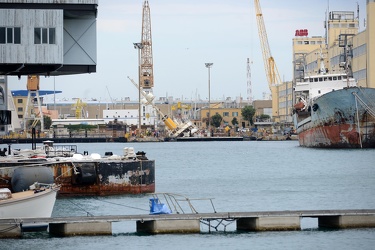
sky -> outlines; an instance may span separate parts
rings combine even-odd
[[[151,16],[153,58],[154,70],[154,85],[153,92],[157,100],[161,97],[172,96],[183,101],[207,100],[209,95],[208,72],[205,63],[213,63],[210,73],[210,92],[211,100],[222,100],[228,97],[234,98],[241,96],[245,101],[247,97],[247,57],[251,62],[252,97],[256,100],[263,99],[263,93],[270,93],[265,73],[256,20],[253,0],[149,0]],[[56,95],[56,100],[78,98],[85,100],[96,99],[109,102],[119,102],[128,97],[134,101],[138,99],[138,89],[129,81],[128,76],[137,81],[138,69],[138,53],[132,44],[141,41],[143,0],[99,0],[97,22],[97,73],[51,77],[41,77],[40,90],[58,90],[63,92]],[[275,60],[282,80],[292,80],[292,40],[297,29],[308,29],[310,36],[325,36],[324,23],[326,12],[329,5],[329,11],[356,11],[358,2],[360,9],[359,18],[360,30],[364,30],[364,20],[366,16],[366,0],[317,0],[313,1],[303,0],[260,0],[261,7],[266,28],[271,54]],[[8,79],[10,90],[26,89],[26,77],[18,78],[11,75]],[[49,96],[46,101],[54,97]]]

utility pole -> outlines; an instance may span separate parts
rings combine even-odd
[[[210,97],[210,68],[212,67],[213,63],[205,63],[206,68],[208,68],[208,104],[209,108],[208,117],[208,130],[207,134],[209,138],[211,135],[211,116],[210,112],[211,114]]]

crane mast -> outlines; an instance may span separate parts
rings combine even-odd
[[[142,26],[142,36],[141,40],[142,46],[141,52],[140,75],[140,83],[141,87],[152,92],[151,89],[154,85],[153,66],[152,42],[151,27],[151,20],[150,9],[149,5],[148,0],[145,0],[143,5]]]
[[[261,45],[264,65],[267,79],[269,87],[271,92],[272,98],[272,115],[275,121],[279,121],[278,106],[279,108],[278,91],[278,86],[282,84],[282,82],[274,59],[271,54],[270,48],[267,35],[265,26],[263,16],[260,5],[259,0],[254,0],[256,17],[258,27],[258,31]]]

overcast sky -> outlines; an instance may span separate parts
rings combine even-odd
[[[247,99],[247,58],[251,59],[252,89],[253,99],[262,99],[264,92],[270,93],[266,79],[257,27],[253,0],[149,0],[151,15],[154,73],[154,93],[156,98],[170,96],[187,100],[208,99],[208,71],[204,64],[212,61],[211,78],[211,100],[221,100],[225,97],[235,98],[239,96]],[[120,100],[127,97],[137,101],[138,91],[127,78],[127,75],[137,81],[138,55],[132,44],[141,41],[142,15],[143,0],[99,0],[97,23],[97,73],[81,75],[52,77],[48,78],[41,77],[41,90],[53,90],[55,81],[55,89],[64,92],[57,95],[57,99],[68,98],[99,99],[103,101]],[[357,2],[360,7],[360,30],[364,29],[363,25],[366,14],[366,0],[290,0],[286,1],[276,0],[260,0],[271,51],[283,80],[292,80],[292,41],[296,29],[308,29],[310,36],[325,36],[324,24],[326,10],[329,4],[329,11],[356,11]],[[26,89],[26,78],[8,77],[10,90]]]

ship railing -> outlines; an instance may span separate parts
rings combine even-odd
[[[193,206],[192,202],[196,203],[198,201],[208,201],[215,214],[217,212],[213,203],[213,198],[194,198],[192,199],[180,194],[170,193],[152,193],[153,198],[159,202],[165,201],[171,212],[173,212],[179,214],[191,213],[195,213],[198,214],[198,213],[197,209]]]

